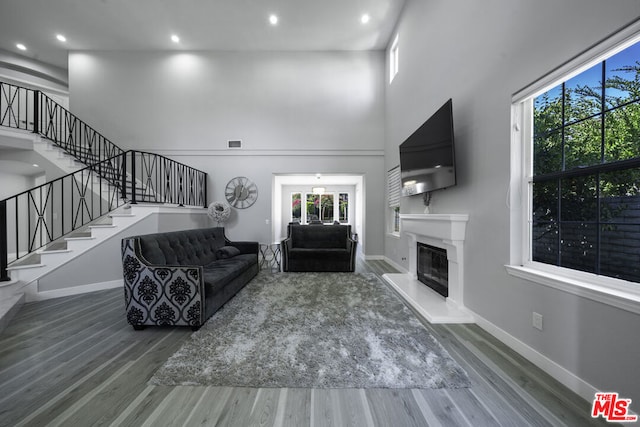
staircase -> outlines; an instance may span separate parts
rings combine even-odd
[[[0,331],[24,301],[60,296],[60,292],[44,293],[39,289],[38,280],[62,266],[69,265],[88,251],[117,238],[120,233],[155,212],[158,206],[186,207],[197,206],[201,214],[206,206],[206,173],[156,154],[121,149],[39,91],[20,87],[0,82],[0,128],[9,129],[31,139],[33,149],[68,174],[62,177],[0,201]],[[78,292],[75,288],[70,293]]]

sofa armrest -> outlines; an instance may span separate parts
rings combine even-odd
[[[121,245],[127,320],[133,327],[141,327],[147,325],[182,325],[194,327],[198,327],[205,322],[204,304],[205,296],[202,266],[188,266],[152,265],[147,262],[141,254],[139,242],[136,238],[124,238]]]
[[[291,237],[287,237],[286,239],[282,240],[280,247],[281,251],[281,257],[282,271],[285,272],[289,271],[288,261],[289,259],[289,253],[292,247],[292,241]]]
[[[358,241],[348,236],[347,241],[347,250],[349,251],[350,261],[350,267],[351,271],[355,271],[356,265],[356,250],[358,242]],[[356,237],[357,239],[357,234]]]

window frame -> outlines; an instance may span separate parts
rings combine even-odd
[[[636,313],[640,315],[640,283],[633,282],[533,261],[531,239],[533,179],[533,99],[548,90],[588,69],[594,65],[640,41],[640,22],[636,22],[579,55],[527,87],[514,94],[512,98],[511,115],[511,154],[510,163],[511,177],[509,191],[510,227],[510,261],[505,267],[510,275]]]
[[[291,191],[288,199],[289,213],[289,218],[290,222],[294,222],[292,201],[295,194],[299,194],[301,196],[300,200],[301,200],[300,224],[309,224],[308,213],[306,207],[307,200],[309,195],[313,195],[318,196],[321,200],[322,196],[329,195],[333,197],[333,219],[329,222],[323,222],[323,224],[333,224],[336,220],[342,225],[351,225],[350,217],[351,213],[352,194],[348,191],[336,190],[338,191],[327,191],[321,194],[316,194],[311,191]],[[340,221],[340,206],[339,208],[340,197],[343,193],[347,195],[347,221]]]

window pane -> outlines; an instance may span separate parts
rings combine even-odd
[[[630,101],[639,97],[637,76],[637,63],[640,59],[640,44],[636,44],[606,60],[605,64],[606,72],[606,82],[605,95],[607,108],[614,107]]]
[[[556,180],[543,182],[533,184],[533,213],[532,236],[532,260],[557,265],[558,261],[558,252],[559,248],[558,241],[559,236],[558,231],[558,185]]]
[[[600,183],[600,221],[606,222],[640,223],[640,168],[633,168],[601,174]]]
[[[600,274],[632,281],[640,282],[640,192],[638,188],[640,173],[640,168],[629,169],[601,174],[600,193],[601,234],[600,261]]]
[[[532,260],[535,261],[553,265],[558,265],[559,240],[558,225],[557,223],[541,222],[534,222],[532,229]]]
[[[301,205],[301,193],[292,193],[291,220],[294,222],[301,222],[302,216],[301,217],[302,212]]]
[[[602,86],[602,64],[600,63],[572,78],[565,83],[565,125],[601,112]]]
[[[306,206],[307,210],[307,223],[315,220],[319,220],[320,214],[320,196],[315,194],[307,194]]]
[[[587,176],[585,177],[568,178],[561,181],[561,221],[597,221],[597,204],[596,181],[595,176]]]
[[[608,276],[636,282],[640,282],[640,225],[636,224],[620,224],[616,225],[602,225],[601,237],[600,274]]]
[[[325,194],[321,196],[321,203],[320,218],[322,222],[326,223],[330,223],[334,221],[334,198],[333,194]]]
[[[344,223],[348,222],[348,193],[340,193],[339,196],[339,222]]]
[[[574,124],[565,128],[565,170],[569,170],[575,168],[596,165],[601,163],[601,124],[600,115],[594,118],[585,120]]]
[[[533,99],[534,101],[534,135],[542,135],[561,127],[563,123],[562,116],[562,84]]]
[[[557,131],[540,138],[536,137],[534,141],[534,175],[540,175],[553,172],[558,172],[562,170],[562,135],[561,131]]]
[[[560,229],[560,266],[588,272],[596,272],[597,238],[597,225],[586,223],[568,223],[562,222]]]
[[[534,222],[544,221],[542,222],[557,221],[558,219],[558,189],[557,180],[538,183],[533,183],[533,218]]]
[[[618,160],[624,160],[640,157],[640,103],[636,102],[605,113],[605,162],[612,162]]]

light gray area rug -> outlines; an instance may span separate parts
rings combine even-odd
[[[205,323],[148,381],[153,385],[190,385],[293,388],[454,388],[469,387],[470,383],[466,373],[394,293],[373,274],[335,273],[261,273]]]

